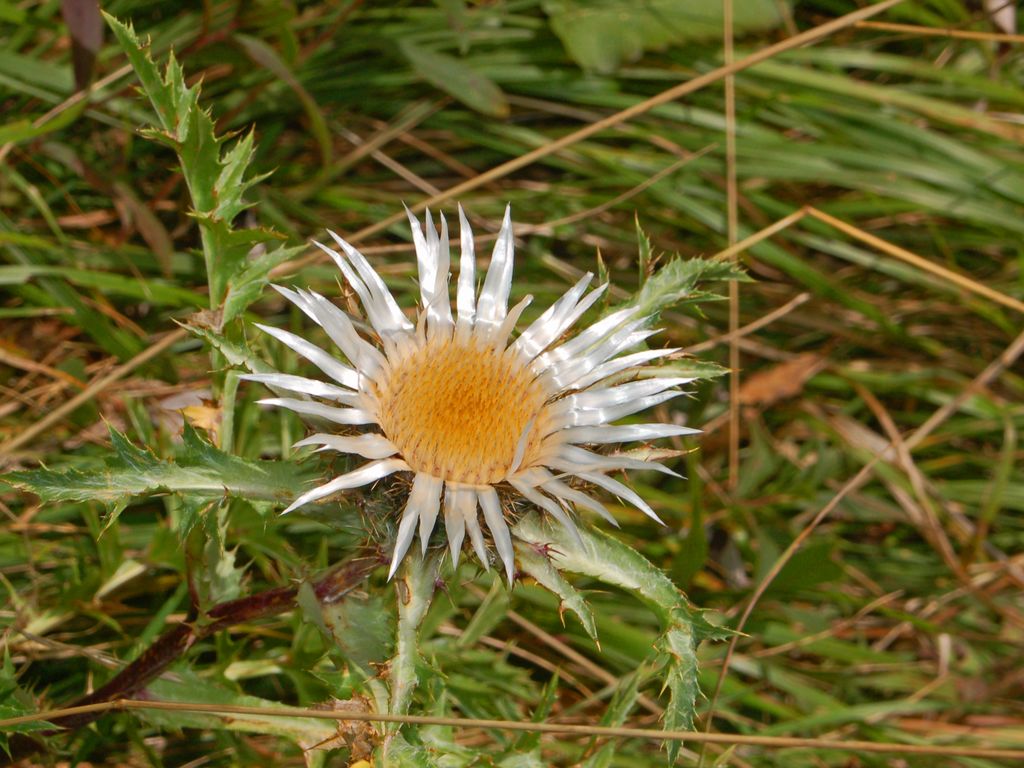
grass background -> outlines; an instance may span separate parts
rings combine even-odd
[[[1020,38],[973,39],[957,32],[1005,33],[970,2],[907,0],[876,18],[914,28],[847,27],[813,46],[783,52],[737,75],[732,106],[721,79],[459,195],[480,233],[495,230],[507,200],[520,226],[515,294],[533,293],[542,309],[582,271],[600,266],[624,292],[639,285],[636,217],[658,252],[711,256],[809,205],[826,215],[801,217],[738,254],[753,278],[734,298],[664,315],[662,339],[726,366],[739,354],[738,377],[712,380],[660,415],[706,428],[680,463],[687,481],[634,481],[669,526],[663,530],[622,508],[623,537],[659,565],[721,624],[745,630],[726,662],[727,642],[703,645],[701,723],[721,732],[940,745],[953,741],[1023,746],[1024,491],[1019,434],[1024,423],[1020,354],[1024,170]],[[418,202],[722,65],[723,41],[665,2],[611,4],[608,19],[566,3],[299,4],[210,2],[182,12],[176,3],[111,2],[103,8],[151,36],[158,60],[173,46],[221,131],[256,131],[255,169],[273,174],[250,192],[247,224],[273,226],[297,246],[329,228],[352,235]],[[137,135],[150,112],[108,31],[98,47],[88,21],[75,23],[77,47],[56,3],[0,3],[0,460],[8,470],[46,464],[90,468],[110,449],[105,421],[161,453],[172,452],[177,407],[201,428],[219,424],[208,357],[197,340],[183,338],[26,441],[18,437],[208,303],[199,236],[172,152]],[[183,512],[161,497],[131,504],[106,531],[100,505],[39,504],[33,496],[0,494],[3,645],[33,707],[57,706],[85,692],[185,614],[189,568],[208,602],[304,579],[349,552],[353,537],[312,520],[234,509],[219,541],[236,557],[182,547],[171,522]],[[420,691],[416,709],[522,720],[547,705],[549,719],[594,725],[633,680],[643,693],[628,724],[656,727],[662,704],[657,674],[642,667],[658,627],[646,610],[614,593],[591,589],[602,649],[540,589],[520,586],[508,598],[482,577],[450,585],[429,619],[424,649],[439,675]],[[204,639],[163,684],[195,697],[215,690],[307,705],[342,694],[351,681],[324,672],[325,644],[318,631],[297,612]],[[303,765],[303,752],[269,725],[234,731],[217,721],[123,714],[55,743],[69,756],[100,765]],[[787,6],[735,0],[736,59],[859,7],[839,0],[810,0]],[[709,747],[705,765],[936,766],[936,759],[820,749],[777,750]],[[258,387],[240,388],[231,448],[246,458],[285,456],[302,429],[296,420],[256,408]],[[626,740],[610,751],[587,739],[543,737],[544,764],[662,765],[657,744]],[[399,222],[361,243],[408,306],[414,285],[407,228]],[[429,737],[464,748],[468,764],[525,744],[516,733],[438,730]],[[299,329],[303,321],[270,291],[250,312]],[[335,293],[334,269],[308,261],[295,281]],[[74,99],[76,61],[107,83],[85,100]],[[352,638],[389,631],[371,598]],[[257,354],[289,371],[299,364],[250,332]],[[934,269],[864,239],[872,235],[922,258]],[[998,761],[948,757],[940,764],[988,766]],[[688,745],[679,762],[693,764],[700,746]]]

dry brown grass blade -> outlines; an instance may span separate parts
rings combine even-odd
[[[940,28],[906,24],[885,22],[862,21],[855,24],[857,28],[903,33],[915,36],[932,36],[947,37],[971,40],[1007,43],[1024,43],[1024,35],[948,28]]]
[[[83,382],[68,373],[7,350],[0,347],[0,363],[11,367],[33,373],[41,374],[66,385],[79,389],[83,388]]]
[[[767,747],[776,749],[789,748],[833,749],[838,751],[943,756],[980,757],[993,759],[1024,760],[1024,749],[1015,749],[950,745],[929,745],[812,738],[782,737],[697,732],[520,721],[384,714],[369,712],[307,709],[288,707],[261,707],[152,701],[120,700],[101,704],[50,711],[0,720],[0,728],[99,711],[126,710],[151,710],[265,717],[295,717],[341,721],[362,721],[469,728],[477,728],[524,732],[579,735],[592,737],[645,739],[656,741],[682,741]]]

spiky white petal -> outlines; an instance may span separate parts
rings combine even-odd
[[[360,425],[376,423],[376,418],[370,413],[358,408],[339,408],[308,400],[300,400],[288,398],[267,398],[256,401],[260,404],[282,407],[300,414],[321,418],[343,425]]]
[[[461,205],[458,208],[460,223],[461,256],[457,290],[457,313],[458,317],[456,331],[458,338],[467,339],[476,318],[475,246],[471,229]]]
[[[489,343],[493,348],[504,350],[508,340],[515,326],[526,307],[532,303],[533,295],[527,295],[509,311],[502,324],[498,330],[491,336]]]
[[[554,406],[558,412],[596,408],[603,408],[629,402],[655,394],[692,381],[692,379],[677,377],[666,377],[664,378],[640,379],[612,387],[596,388],[568,395],[557,402]]]
[[[560,434],[565,440],[575,443],[586,443],[603,444],[650,440],[683,435],[698,434],[700,430],[682,426],[670,424],[653,423],[636,425],[606,425],[582,427],[573,427],[565,430]]]
[[[352,391],[330,383],[289,374],[271,373],[241,374],[238,379],[262,383],[270,387],[322,398],[335,400],[352,404],[356,402],[360,395]]]
[[[605,291],[607,284],[600,286],[580,302],[580,298],[593,278],[593,273],[587,273],[568,291],[527,328],[512,345],[511,351],[520,355],[528,362],[533,360],[568,329]]]
[[[602,425],[654,406],[681,395],[680,391],[668,391],[609,406],[573,410],[563,415],[560,420],[561,424],[568,427]]]
[[[368,433],[353,436],[318,433],[295,443],[293,447],[320,446],[319,450],[331,450],[343,453],[359,455],[368,459],[380,459],[395,455],[398,451],[397,447],[383,435]]]
[[[665,348],[661,349],[646,350],[612,359],[598,366],[594,370],[573,382],[573,388],[577,390],[583,390],[590,386],[601,382],[615,375],[638,367],[653,360],[670,355],[678,351],[678,348]]]
[[[396,472],[410,470],[409,466],[402,459],[386,459],[366,464],[351,472],[340,476],[300,496],[281,513],[286,514],[300,507],[344,490],[349,490],[366,485]]]
[[[637,332],[635,329],[643,323],[645,319],[637,319],[626,324],[615,333],[610,335],[600,343],[584,354],[555,363],[544,375],[551,380],[553,386],[560,390],[576,388],[576,382],[615,355],[640,343],[656,331],[650,330]]]
[[[387,301],[380,298],[379,292],[372,292],[345,257],[326,245],[314,240],[314,244],[333,259],[360,300],[363,306],[370,324],[384,342],[407,329],[408,322],[400,313],[396,318],[390,310]]]
[[[507,206],[501,229],[495,243],[493,253],[477,303],[475,326],[479,328],[482,336],[487,338],[500,327],[506,316],[511,285],[513,261],[514,241],[511,223],[511,207]]]
[[[395,548],[388,578],[393,576],[412,541],[417,523],[419,523],[421,537],[426,542],[431,532],[438,513],[443,484],[441,480],[422,473],[416,473],[414,480],[397,534]],[[424,542],[424,553],[427,546]]]
[[[383,355],[375,348],[360,337],[349,317],[320,294],[298,290],[295,294],[303,300],[308,308],[307,314],[324,329],[335,344],[358,369],[359,373],[374,379],[378,377],[387,364]]]
[[[534,364],[534,370],[542,369],[562,361],[578,357],[587,351],[634,317],[639,310],[634,307],[628,307],[612,313],[603,318],[587,328],[570,340],[538,357]]]
[[[441,226],[441,238],[435,229],[429,209],[425,212],[426,220],[426,235],[414,215],[406,208],[412,231],[417,259],[421,300],[426,317],[428,333],[435,333],[450,330],[453,325],[450,301],[448,295],[448,278],[450,266],[447,225],[443,215],[440,216]]]
[[[572,519],[558,503],[552,499],[539,492],[536,488],[543,480],[537,480],[531,481],[526,473],[520,473],[519,475],[509,478],[509,482],[518,493],[536,506],[545,511],[557,520],[578,542],[583,542]]]
[[[514,553],[510,533],[502,512],[497,492],[491,486],[478,491],[479,501],[485,520],[492,535],[497,552],[505,567],[507,578],[511,585],[514,574]]]
[[[262,330],[280,341],[311,362],[326,374],[339,383],[351,389],[359,389],[359,376],[356,371],[338,361],[323,350],[291,332],[257,323],[256,327]]]
[[[476,512],[478,499],[478,495],[475,490],[471,490],[470,503],[464,505],[461,509],[465,527],[469,535],[473,549],[482,565],[488,570],[490,565],[482,532]]]
[[[355,268],[358,273],[358,278],[352,275],[351,269],[342,266],[346,261],[332,249],[325,249],[333,255],[335,262],[341,268],[347,279],[360,297],[377,332],[383,336],[388,336],[412,330],[413,326],[404,315],[384,282],[362,254],[346,241],[329,229],[329,234],[342,249],[344,254]],[[358,285],[363,285],[363,292],[359,291]]]
[[[612,493],[629,502],[653,519],[659,523],[664,524],[662,520],[644,500],[634,491],[622,483],[599,473],[581,472],[577,476]]]
[[[571,444],[563,444],[556,447],[541,460],[548,466],[570,473],[576,473],[580,471],[598,471],[603,472],[629,469],[643,471],[647,470],[660,472],[675,477],[682,477],[678,473],[658,462],[642,460],[627,456],[597,454]]]
[[[572,488],[562,481],[558,479],[547,470],[541,467],[536,467],[528,471],[530,480],[567,507],[571,506],[566,502],[594,511],[614,526],[618,527],[618,523],[604,505],[583,493]]]
[[[466,531],[466,515],[463,510],[467,507],[472,508],[470,514],[475,514],[475,492],[470,488],[455,486],[446,483],[444,506],[444,522],[453,564],[453,568],[457,567]]]

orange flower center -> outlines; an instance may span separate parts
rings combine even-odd
[[[449,482],[478,485],[499,483],[515,469],[528,467],[538,452],[546,424],[544,417],[545,392],[529,369],[512,356],[470,340],[434,339],[392,366],[388,377],[375,391],[379,409],[379,422],[385,435],[394,443],[413,471],[426,473]]]

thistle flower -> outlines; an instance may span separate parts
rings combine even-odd
[[[514,552],[502,500],[520,496],[574,531],[573,508],[589,509],[616,524],[604,504],[566,481],[571,477],[611,492],[661,522],[641,496],[607,473],[625,469],[650,469],[676,474],[659,463],[621,455],[603,455],[583,447],[649,440],[698,431],[687,427],[659,423],[616,425],[612,422],[678,396],[686,378],[638,377],[643,365],[677,350],[649,349],[623,354],[655,333],[635,306],[614,311],[566,341],[562,336],[604,293],[607,283],[586,293],[594,275],[587,274],[516,337],[517,321],[533,297],[528,296],[509,310],[514,243],[508,208],[481,289],[477,291],[473,235],[460,206],[461,253],[454,315],[449,296],[450,254],[447,224],[442,214],[438,234],[428,210],[425,232],[409,213],[418,264],[420,303],[414,324],[403,312],[366,257],[335,233],[328,231],[340,250],[314,243],[332,258],[361,302],[373,333],[359,329],[355,320],[317,292],[274,287],[324,330],[345,357],[344,361],[290,332],[263,325],[257,326],[317,366],[331,382],[278,373],[242,376],[306,398],[275,397],[259,401],[339,425],[338,433],[317,433],[295,444],[361,456],[369,462],[299,496],[284,512],[397,473],[412,473],[412,485],[398,528],[389,577],[393,576],[418,531],[424,553],[441,511],[453,562],[457,564],[466,533],[482,564],[489,565],[480,513],[511,582],[514,571]]]

